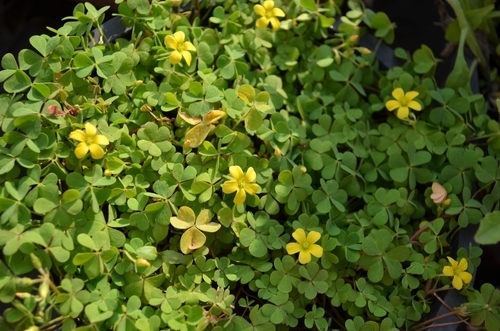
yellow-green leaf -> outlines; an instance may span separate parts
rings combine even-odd
[[[194,211],[190,208],[186,206],[183,206],[178,209],[177,217],[171,217],[170,220],[170,224],[176,228],[179,229],[187,229],[193,226],[195,222],[196,217]]]
[[[180,246],[181,250],[184,254],[188,254],[193,250],[200,248],[206,242],[206,237],[201,231],[194,227],[192,227],[184,232],[181,238],[180,242]]]
[[[195,148],[199,146],[206,138],[208,135],[210,131],[210,126],[200,123],[188,131],[185,136],[187,142],[188,141],[189,141],[189,145],[191,148]]]

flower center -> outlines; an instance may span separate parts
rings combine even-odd
[[[266,16],[265,14],[266,18],[270,19],[268,18],[272,18],[275,16],[272,14],[272,10],[266,10]]]
[[[184,42],[183,44],[179,44],[177,47],[177,51],[179,52],[183,52],[185,47],[184,46]]]
[[[302,244],[302,248],[303,250],[307,250],[309,248],[310,244],[307,242],[303,242]]]
[[[94,138],[92,137],[88,137],[87,135],[85,142],[87,145],[91,145],[94,144]]]
[[[459,275],[461,271],[462,270],[460,270],[457,268],[453,269],[453,271],[455,276],[459,276]]]
[[[238,185],[240,189],[245,189],[246,185],[247,184],[245,180],[242,180],[238,182]]]

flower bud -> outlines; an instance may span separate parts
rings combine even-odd
[[[277,156],[281,156],[282,154],[280,149],[279,148],[275,148],[274,151],[274,155]]]
[[[49,294],[49,286],[47,282],[45,281],[40,285],[39,290],[39,294],[42,299],[46,299]]]
[[[358,49],[360,53],[367,55],[371,54],[371,50],[367,49],[369,48],[363,47],[359,47]]]
[[[151,265],[151,263],[147,260],[143,258],[138,258],[136,261],[136,265],[139,267],[150,267]]]
[[[30,293],[24,292],[18,292],[14,295],[17,295],[15,296],[21,299],[26,299],[31,297],[32,295]]]
[[[340,64],[341,62],[341,58],[340,54],[337,49],[334,48],[333,50],[334,52],[334,59],[337,64]]]
[[[15,281],[17,286],[22,287],[27,287],[33,285],[33,281],[32,279],[27,277],[22,277],[24,278],[16,278],[16,280]]]
[[[141,106],[140,110],[143,112],[151,112],[152,110],[151,106],[147,104],[143,104],[145,105]]]
[[[33,326],[28,327],[30,328],[25,329],[25,331],[39,331],[39,328],[37,326],[33,325]]]
[[[41,269],[42,267],[41,261],[40,260],[35,254],[31,253],[30,252],[31,261],[35,269]]]
[[[354,35],[350,37],[349,37],[348,41],[352,43],[353,43],[359,39],[359,35]]]
[[[144,84],[143,83],[143,81],[141,80],[137,80],[135,83],[136,86]]]
[[[112,171],[108,169],[107,168],[104,172],[104,175],[107,177],[109,177],[113,175],[113,171]]]
[[[301,166],[300,169],[301,173],[303,173],[303,174],[307,172],[307,168],[305,166]]]

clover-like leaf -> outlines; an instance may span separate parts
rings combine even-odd
[[[179,208],[177,215],[170,218],[170,224],[176,228],[179,229],[187,229],[191,227],[195,224],[196,218],[196,216],[194,212],[191,208],[186,206],[183,206]]]
[[[210,222],[211,218],[211,215],[209,210],[207,209],[203,209],[199,214],[196,219],[196,227],[202,231],[207,232],[212,232],[210,233],[217,232],[220,228],[221,226],[222,225],[214,222]]]

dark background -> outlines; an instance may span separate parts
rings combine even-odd
[[[71,16],[77,1],[61,0],[0,0],[0,57],[7,53],[12,53],[16,56],[19,51],[26,48],[30,48],[29,38],[34,35],[46,34],[53,35],[53,33],[47,30],[47,26],[57,29],[63,25],[62,18]],[[108,4],[113,4],[114,0],[91,0],[92,3],[98,8]]]

